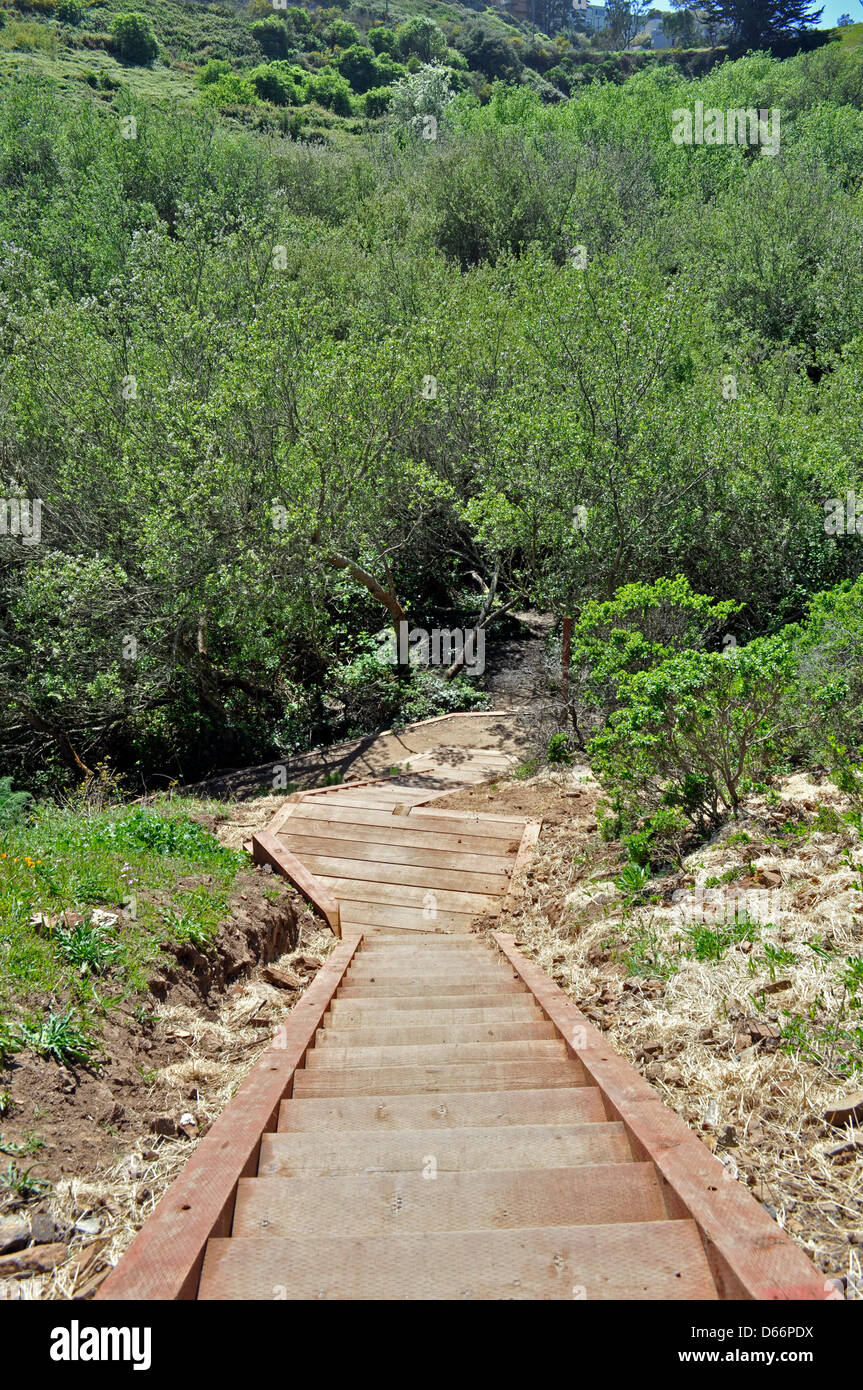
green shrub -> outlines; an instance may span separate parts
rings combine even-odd
[[[259,98],[254,83],[249,77],[233,72],[220,76],[217,80],[203,87],[201,100],[222,110],[235,106],[248,106],[258,104]]]
[[[250,27],[252,35],[263,51],[269,58],[286,58],[291,48],[291,33],[283,21],[274,16],[256,21]]]
[[[396,50],[403,59],[415,55],[422,63],[433,63],[441,61],[446,54],[447,44],[445,36],[437,24],[431,19],[425,16],[415,16],[399,26],[396,31]]]
[[[572,765],[573,760],[569,737],[565,732],[560,732],[553,735],[549,740],[547,747],[547,759],[550,764]]]
[[[61,0],[55,11],[56,18],[60,21],[76,27],[84,17],[84,7],[76,0]]]
[[[687,650],[661,661],[651,669],[619,678],[620,707],[612,713],[605,728],[591,741],[589,751],[595,770],[633,817],[656,812],[661,806],[676,808],[701,834],[720,823],[726,814],[737,810],[749,780],[770,777],[787,756],[795,726],[788,702],[795,666],[793,634],[789,629],[777,637],[757,639],[728,656]]]
[[[3,48],[22,51],[31,51],[40,50],[49,54],[56,51],[58,42],[56,33],[45,25],[34,22],[9,22],[3,30],[0,44]]]
[[[379,55],[384,53],[392,55],[396,52],[397,41],[395,32],[388,27],[380,25],[371,28],[368,33],[367,40],[374,53]]]
[[[315,102],[341,116],[348,116],[353,112],[351,86],[344,77],[333,68],[325,68],[307,78],[307,99]]]
[[[364,106],[365,114],[371,118],[376,118],[386,114],[390,107],[392,99],[392,93],[389,87],[374,87],[365,93]]]
[[[121,62],[132,65],[150,65],[158,54],[158,44],[149,19],[145,15],[133,12],[117,15],[112,25],[111,32],[114,51]]]
[[[0,829],[4,829],[24,819],[32,798],[28,792],[12,790],[12,777],[0,778]]]
[[[278,106],[300,105],[305,99],[305,80],[307,75],[299,66],[285,62],[273,62],[254,69],[247,75],[259,97]]]
[[[231,73],[232,69],[230,63],[220,59],[210,58],[199,70],[195,77],[200,86],[206,86],[216,82],[221,77]]]

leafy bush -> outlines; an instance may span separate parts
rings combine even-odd
[[[324,32],[324,36],[332,48],[346,49],[362,43],[362,37],[355,25],[343,20],[337,19],[328,24]]]
[[[290,50],[291,44],[291,33],[283,21],[275,17],[270,17],[253,22],[250,27],[253,37],[267,56],[273,58],[286,58]]]
[[[7,828],[23,819],[32,800],[31,795],[25,791],[13,791],[11,777],[2,777],[0,781],[0,830]]]
[[[307,99],[315,102],[341,116],[348,116],[353,112],[351,86],[344,77],[333,68],[326,68],[310,76],[307,82]]]
[[[392,100],[392,90],[388,87],[375,87],[366,92],[364,100],[364,108],[366,116],[373,118],[382,116],[389,110]]]
[[[622,677],[617,685],[621,704],[589,746],[594,768],[633,818],[667,807],[677,808],[700,833],[720,824],[727,812],[736,811],[749,780],[769,777],[787,756],[796,725],[788,703],[795,665],[794,646],[788,631],[777,637],[757,639],[728,656],[688,650],[667,658],[650,669]]]
[[[274,62],[269,64],[257,66],[248,76],[259,97],[280,106],[301,104],[305,99],[305,84],[306,74],[299,66],[284,62]]]
[[[440,28],[431,18],[424,16],[415,16],[399,26],[395,33],[395,48],[399,55],[404,58],[415,56],[423,63],[429,64],[441,61],[446,54],[447,44],[445,36]]]
[[[374,53],[379,55],[385,53],[392,55],[396,52],[397,44],[396,34],[393,30],[383,25],[371,27],[368,33],[367,40]]]
[[[222,77],[232,73],[231,64],[224,60],[214,58],[210,58],[199,70],[195,77],[200,86],[206,86],[214,83]]]
[[[234,106],[247,106],[254,105],[260,100],[253,80],[249,77],[238,73],[231,72],[221,76],[204,87],[202,93],[203,101],[222,110]]]
[[[111,29],[114,50],[120,61],[132,65],[149,65],[158,56],[158,44],[149,18],[143,14],[132,12],[117,15],[113,22]]]
[[[62,22],[76,27],[80,23],[84,15],[84,7],[76,0],[60,0],[55,11],[56,18]]]
[[[338,70],[349,83],[353,90],[360,94],[367,92],[379,79],[378,64],[371,48],[359,44],[348,47],[339,57]]]
[[[571,765],[573,760],[568,735],[562,731],[550,737],[547,747],[547,760],[551,764]]]

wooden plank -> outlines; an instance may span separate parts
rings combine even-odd
[[[507,841],[514,845],[514,853],[521,841],[525,820],[499,822],[491,818],[472,815],[461,816],[455,812],[437,813],[430,809],[412,810],[407,818],[393,817],[390,811],[378,808],[365,810],[358,807],[346,806],[324,800],[297,802],[293,817],[345,822],[356,825],[384,826],[396,833],[403,828],[462,837],[477,836]]]
[[[268,863],[293,884],[325,917],[336,936],[341,936],[340,910],[338,901],[325,884],[315,877],[304,864],[287,850],[282,842],[265,830],[252,837],[254,863]]]
[[[281,1028],[276,1042],[265,1051],[221,1115],[215,1121],[118,1264],[98,1290],[96,1300],[183,1300],[194,1299],[207,1240],[230,1231],[237,1185],[241,1177],[256,1173],[262,1133],[276,1128],[281,1102],[289,1092],[291,1081],[362,939],[358,936],[345,939],[334,950]]]
[[[424,817],[436,819],[451,819],[466,822],[476,821],[491,827],[496,826],[500,828],[501,833],[506,833],[507,826],[510,832],[520,836],[526,821],[525,817],[508,817],[495,815],[483,812],[436,808],[427,810],[411,811],[410,819],[418,819]]]
[[[423,791],[414,792],[404,787],[388,791],[375,792],[363,790],[330,792],[326,798],[317,798],[299,803],[301,805],[312,805],[317,806],[329,804],[362,809],[380,809],[385,811],[400,803],[412,804],[423,800],[427,793]]]
[[[410,1065],[427,1065],[532,1060],[550,1061],[557,1057],[564,1061],[567,1055],[562,1040],[557,1036],[551,1039],[483,1042],[477,1043],[409,1044],[393,1045],[312,1047],[308,1050],[304,1067],[311,1072],[326,1071],[332,1075],[344,1069],[371,1068]]]
[[[241,1180],[232,1236],[329,1235],[360,1236],[411,1231],[449,1231],[565,1224],[580,1225],[663,1220],[665,1213],[659,1182],[651,1163],[585,1165],[544,1170],[440,1172],[433,1183],[416,1173],[329,1177],[259,1178]]]
[[[523,895],[525,886],[524,879],[524,874],[527,867],[534,855],[542,824],[542,820],[534,820],[526,823],[512,872],[510,883],[503,906],[503,910],[511,910],[519,898]]]
[[[503,897],[508,888],[508,877],[505,873],[465,872],[441,868],[439,857],[437,866],[418,866],[381,861],[375,862],[345,857],[332,857],[306,851],[301,854],[302,861],[323,881],[334,880],[370,880],[421,888],[447,889],[462,893],[489,894],[497,900]],[[344,896],[338,888],[335,895]]]
[[[346,1069],[337,1073],[300,1071],[294,1078],[292,1094],[296,1098],[358,1095],[377,1096],[430,1093],[440,1091],[487,1091],[518,1089],[570,1088],[584,1084],[584,1071],[575,1063],[565,1062],[522,1061],[489,1063]]]
[[[240,1237],[209,1242],[200,1293],[203,1299],[273,1299],[274,1288],[293,1300],[530,1300],[611,1300],[715,1300],[717,1296],[695,1223],[686,1220],[459,1232],[390,1233],[384,1236]]]
[[[278,1131],[409,1130],[435,1131],[464,1128],[499,1127],[510,1128],[521,1125],[553,1125],[603,1122],[606,1117],[598,1088],[583,1087],[481,1092],[447,1092],[419,1095],[362,1096],[284,1100],[281,1104]]]
[[[408,908],[436,910],[438,915],[443,911],[467,914],[471,917],[497,910],[502,896],[405,885],[389,882],[325,875],[320,879],[338,899],[340,905],[348,901],[388,905],[402,910]]]
[[[436,927],[441,930],[453,930],[469,933],[476,914],[468,912],[456,912],[439,909],[434,919],[424,916],[425,908],[403,907],[380,904],[369,904],[348,899],[341,902],[340,913],[342,921],[346,924],[367,922],[370,915],[375,919],[370,925],[393,927],[407,927],[426,932]]]
[[[630,1164],[632,1157],[623,1125],[605,1121],[596,1124],[462,1128],[439,1131],[434,1140],[434,1156],[438,1173],[504,1169],[562,1168],[600,1163]],[[262,1140],[259,1165],[260,1176],[299,1177],[305,1176],[334,1177],[366,1172],[422,1173],[429,1151],[427,1131],[344,1131],[300,1131],[267,1133]]]
[[[408,822],[389,822],[384,826],[372,826],[357,822],[329,820],[298,816],[285,831],[285,842],[289,847],[307,838],[333,841],[359,846],[368,845],[372,851],[382,846],[393,852],[412,849],[419,850],[422,856],[417,862],[441,862],[441,856],[453,856],[454,866],[461,867],[461,860],[484,858],[492,860],[490,869],[512,868],[517,852],[519,840],[502,840],[498,837],[468,836],[432,832],[427,828],[411,829]],[[396,858],[390,862],[414,862],[412,858]],[[465,862],[463,867],[478,869],[480,865]],[[368,857],[358,850],[355,857]],[[430,861],[424,856],[434,856]]]

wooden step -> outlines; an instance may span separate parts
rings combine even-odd
[[[364,809],[317,800],[297,803],[289,821],[278,833],[288,839],[292,833],[320,833],[326,824],[342,827],[351,826],[350,838],[359,838],[362,831],[370,839],[369,830],[382,828],[393,833],[382,838],[405,843],[404,836],[420,835],[419,844],[440,849],[442,853],[449,849],[459,850],[471,845],[470,852],[506,854],[517,853],[523,831],[524,821],[501,822],[473,817],[462,819],[455,816],[432,817],[419,811],[412,811],[408,816],[394,816],[390,810],[376,808]],[[482,841],[475,850],[473,842]]]
[[[506,872],[470,871],[442,866],[440,855],[435,866],[419,866],[380,861],[374,862],[322,854],[318,852],[304,850],[301,855],[303,863],[322,881],[337,880],[341,897],[343,884],[364,881],[372,887],[381,882],[418,889],[433,890],[442,897],[441,907],[459,908],[459,903],[453,899],[469,894],[491,895],[495,899],[507,891],[509,880]],[[379,897],[357,890],[350,895],[368,901],[381,901]],[[404,898],[407,903],[415,898]],[[292,852],[300,854],[295,846]]]
[[[455,984],[474,988],[478,992],[487,988],[493,991],[501,984],[517,983],[512,975],[492,965],[454,965],[450,970],[440,968],[440,973],[432,973],[431,967],[426,971],[414,966],[401,970],[365,966],[352,969],[345,976],[344,987],[355,987],[359,985],[375,986],[379,988],[393,985],[406,986],[423,986],[428,993],[428,987],[437,985],[448,987]],[[525,992],[521,985],[521,993]]]
[[[240,1180],[232,1230],[233,1236],[368,1235],[409,1232],[497,1229],[551,1225],[599,1225],[607,1223],[657,1221],[667,1217],[657,1174],[651,1162],[548,1169],[441,1172],[433,1182],[416,1173],[317,1178],[245,1178]]]
[[[298,833],[294,824],[280,831],[280,837],[302,861],[311,863],[311,856],[351,861],[356,866],[364,862],[373,870],[380,865],[425,868],[458,875],[475,873],[499,877],[507,875],[515,862],[514,855],[500,853],[498,840],[488,841],[492,852],[471,853],[459,849],[457,837],[440,837],[454,840],[454,845],[448,848],[428,848],[426,835],[421,832],[399,832],[392,840],[384,830],[369,831],[367,827],[361,827],[362,835],[354,839],[342,834],[342,827],[330,825],[326,829],[320,828],[313,833],[305,829],[307,825],[316,823],[303,821],[303,833]]]
[[[433,1162],[437,1172],[507,1169],[564,1168],[585,1164],[628,1164],[634,1160],[624,1126],[618,1122],[605,1122],[555,1126],[517,1126],[510,1128],[463,1128],[438,1131],[432,1139],[427,1131],[308,1131],[265,1133],[262,1137],[258,1171],[260,1176],[309,1176],[322,1177],[369,1173],[422,1173]]]
[[[337,1012],[331,1011],[324,1020],[324,1033],[333,1030],[348,1032],[372,1029],[406,1028],[431,1028],[438,1029],[446,1027],[465,1028],[477,1025],[498,1026],[509,1024],[522,1024],[543,1023],[547,1021],[538,1008],[529,1001],[518,1003],[476,1009],[406,1010],[366,1010],[343,1008]]]
[[[304,1069],[294,1074],[292,1095],[297,1098],[320,1096],[358,1095],[381,1096],[411,1093],[424,1094],[437,1091],[473,1091],[570,1087],[585,1084],[585,1075],[580,1063],[530,1060],[424,1066],[412,1065],[371,1068],[322,1069],[315,1071]]]
[[[336,892],[342,907],[349,902],[371,904],[388,912],[413,909],[422,914],[428,905],[426,900],[434,896],[438,920],[444,913],[463,914],[474,917],[495,909],[505,889],[502,885],[497,892],[461,891],[447,889],[434,883],[435,871],[429,871],[430,883],[424,886],[410,886],[404,883],[390,880],[389,875],[385,870],[380,870],[377,880],[334,876],[330,874],[317,875],[324,884]]]
[[[448,999],[451,1008],[453,998],[486,997],[493,999],[515,996],[529,999],[528,993],[520,982],[508,976],[504,976],[497,982],[454,982],[447,978],[426,979],[418,984],[407,982],[382,982],[360,981],[355,983],[347,976],[337,998],[347,1000],[361,997],[370,1000],[389,1000],[401,998],[413,1001],[413,1007],[422,1007],[422,998]]]
[[[202,1300],[240,1299],[413,1300],[716,1300],[717,1294],[695,1222],[682,1220],[582,1226],[527,1228],[494,1231],[394,1233],[381,1236],[246,1237],[211,1239],[206,1252],[199,1293]]]
[[[584,1085],[570,1088],[476,1092],[443,1092],[431,1095],[354,1096],[331,1099],[292,1099],[281,1102],[278,1131],[311,1130],[439,1130],[465,1127],[600,1123],[607,1118],[600,1093],[596,1087]]]
[[[492,1043],[552,1039],[559,1035],[551,1022],[538,1019],[534,1021],[464,1025],[399,1026],[338,1029],[329,1026],[318,1030],[314,1046],[349,1048],[387,1047],[427,1045]]]
[[[382,939],[363,947],[379,955],[396,954],[404,950],[419,950],[427,949],[439,952],[450,950],[460,952],[472,949],[479,951],[483,950],[498,958],[503,957],[495,945],[482,935],[476,935],[468,940],[455,936],[441,936],[429,934],[425,937],[416,937],[408,943],[396,937]]]
[[[375,1016],[375,1024],[380,1016],[404,1012],[445,1014],[456,1013],[463,1016],[466,1012],[488,1014],[504,1019],[510,1017],[544,1017],[533,997],[525,991],[511,991],[473,994],[376,997],[358,990],[353,995],[339,996],[335,999],[327,1015],[327,1019],[340,1020],[344,1015]],[[437,1018],[429,1018],[428,1022],[438,1022]]]
[[[551,1039],[472,1043],[358,1046],[341,1047],[337,1046],[312,1048],[306,1053],[305,1070],[336,1072],[345,1069],[409,1066],[429,1066],[527,1060],[552,1061],[556,1059],[565,1060],[567,1056],[566,1044],[558,1037]]]
[[[476,911],[457,912],[442,908],[439,903],[435,918],[429,918],[427,907],[391,905],[347,900],[339,905],[342,924],[361,927],[367,924],[408,928],[426,932],[435,925],[442,931],[460,932],[466,935],[470,934],[477,915]]]

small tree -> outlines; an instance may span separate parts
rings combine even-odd
[[[140,13],[123,13],[115,18],[111,31],[114,50],[121,62],[133,65],[149,65],[158,55],[158,44],[149,19]]]
[[[424,65],[417,73],[411,74],[394,84],[392,88],[392,112],[396,119],[415,128],[421,125],[424,117],[433,117],[435,121],[440,121],[446,108],[453,96],[449,74],[445,68],[434,65]]]
[[[823,7],[814,11],[807,0],[707,0],[702,12],[706,22],[721,26],[727,33],[732,47],[739,52],[767,48],[773,41],[793,37],[816,25],[823,14]]]

